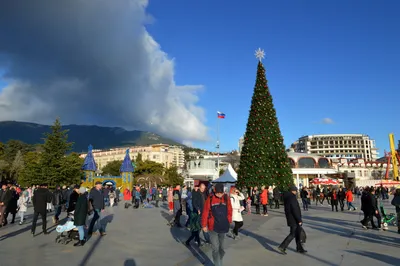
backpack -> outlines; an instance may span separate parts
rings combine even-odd
[[[209,218],[210,219],[212,215],[212,199],[213,195],[210,195],[209,197],[210,201],[210,205]],[[225,205],[227,209],[227,207],[228,201],[227,203],[228,198],[227,194],[224,194],[224,200],[226,204],[227,205]]]

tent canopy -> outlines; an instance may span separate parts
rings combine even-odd
[[[215,183],[236,183],[237,181],[237,174],[232,167],[231,164],[229,164],[226,171],[218,178],[215,180],[211,182]]]
[[[317,185],[338,185],[339,183],[336,179],[324,178],[315,178],[309,182],[312,184]]]

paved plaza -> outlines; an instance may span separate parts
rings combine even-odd
[[[39,265],[43,266],[66,265],[76,265],[151,266],[155,265],[176,266],[212,265],[207,257],[211,257],[210,248],[188,248],[182,244],[190,234],[186,229],[171,228],[167,226],[168,212],[163,208],[141,209],[137,210],[125,209],[120,205],[106,210],[104,221],[107,225],[107,236],[103,237],[94,236],[82,247],[74,247],[72,243],[65,245],[55,243],[56,233],[52,226],[50,235],[39,235],[34,238],[30,235],[31,207],[28,213],[28,223],[21,226],[16,224],[0,229],[0,265]],[[262,265],[266,264],[277,265],[326,265],[330,266],[343,265],[400,265],[400,236],[392,226],[389,231],[383,232],[362,229],[359,222],[361,216],[358,211],[341,213],[332,212],[327,205],[313,208],[304,213],[304,226],[308,237],[306,247],[308,251],[307,255],[296,254],[294,241],[286,256],[279,254],[275,249],[288,233],[284,216],[281,210],[271,210],[268,217],[244,215],[245,225],[242,231],[242,239],[238,241],[227,238],[224,265]],[[392,213],[393,209],[387,204],[386,210]],[[37,233],[41,232],[41,226],[39,222]],[[51,216],[47,221],[51,225]]]

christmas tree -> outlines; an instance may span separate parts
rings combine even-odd
[[[265,185],[274,185],[284,189],[293,184],[293,178],[291,169],[277,118],[271,95],[267,83],[264,67],[261,60],[264,56],[264,51],[259,49],[256,53],[257,58],[259,59],[256,82],[252,99],[250,112],[249,116],[241,154],[237,185],[240,187],[251,187]]]

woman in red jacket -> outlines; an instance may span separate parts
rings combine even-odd
[[[124,200],[126,201],[130,201],[131,199],[131,193],[129,189],[130,188],[127,188],[125,189],[123,195],[124,193]]]
[[[264,186],[261,187],[262,192],[260,194],[260,201],[263,207],[263,214],[261,215],[265,216],[268,216],[267,206],[268,204],[268,189]]]

